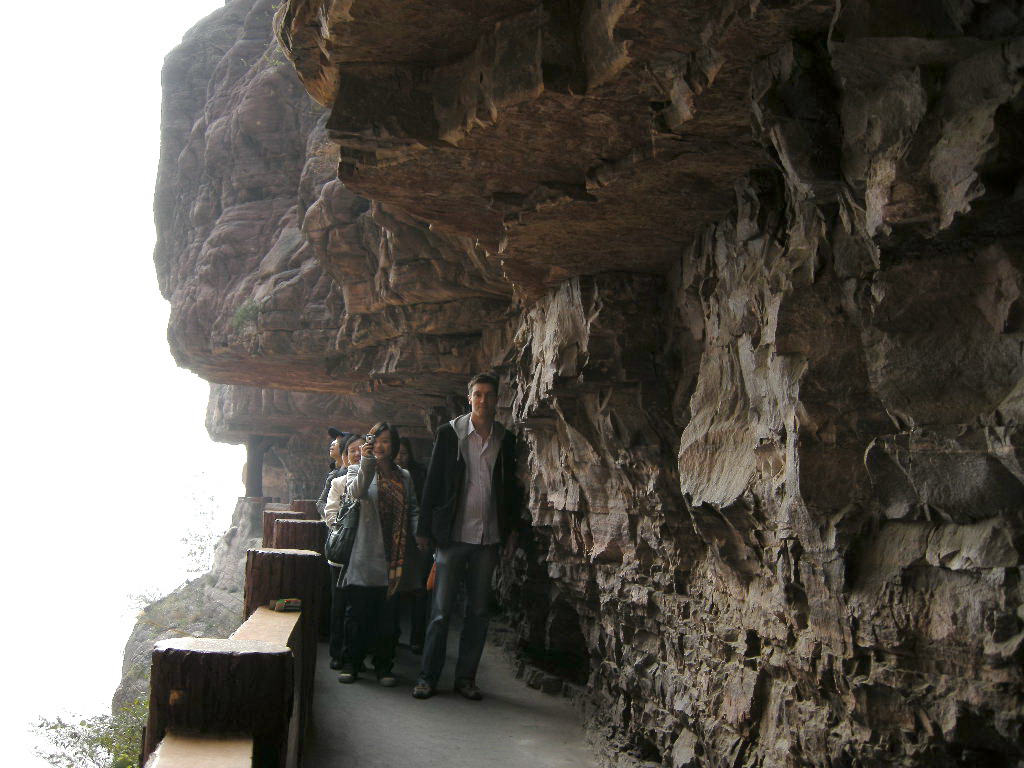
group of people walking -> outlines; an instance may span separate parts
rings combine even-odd
[[[343,566],[332,565],[333,579],[330,637],[331,667],[339,671],[339,683],[354,683],[366,670],[367,656],[380,685],[395,686],[393,669],[399,634],[399,609],[404,603],[410,605],[410,650],[422,653],[421,668],[411,694],[425,700],[435,693],[445,664],[449,626],[459,590],[464,588],[465,602],[453,690],[471,700],[483,698],[475,678],[487,636],[492,575],[500,556],[510,557],[516,548],[521,527],[521,494],[517,478],[514,435],[495,420],[499,383],[492,374],[477,374],[466,388],[470,411],[438,428],[426,473],[414,460],[410,443],[388,422],[379,422],[365,435],[351,435],[332,428],[330,454],[336,466],[328,475],[318,506],[327,525],[332,527],[346,500],[359,502],[358,522],[349,562]],[[425,588],[429,571],[433,570],[433,589],[429,599]]]

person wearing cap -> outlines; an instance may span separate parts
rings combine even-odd
[[[316,503],[317,510],[322,519],[324,518],[324,509],[331,486],[332,481],[345,473],[346,469],[343,453],[344,445],[351,433],[341,431],[334,427],[329,427],[327,431],[331,439],[328,450],[330,459],[330,469],[326,476],[324,487]]]

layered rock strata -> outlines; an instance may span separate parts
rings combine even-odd
[[[212,384],[206,419],[207,431],[214,441],[243,445],[253,435],[265,436],[270,444],[268,451],[272,466],[280,468],[285,484],[284,495],[290,498],[315,498],[319,495],[328,465],[328,426],[354,433],[362,433],[378,422],[388,420],[412,440],[413,445],[421,454],[429,449],[421,413],[412,410],[406,413],[385,410],[384,405],[368,398],[310,392],[294,392],[235,385]],[[264,466],[265,482],[268,469]]]
[[[162,143],[155,204],[158,238],[154,257],[161,291],[172,303],[168,337],[175,360],[213,382],[295,392],[318,392],[338,398],[339,409],[324,413],[335,422],[357,422],[365,429],[382,414],[421,437],[426,436],[424,411],[450,409],[452,385],[480,362],[463,357],[467,339],[480,338],[479,315],[505,312],[512,289],[480,254],[465,255],[465,242],[438,236],[404,216],[350,193],[335,180],[336,150],[325,138],[326,113],[309,101],[275,41],[270,24],[273,3],[234,1],[193,29],[165,62]]]
[[[533,665],[582,687],[609,765],[718,766],[1012,766],[1024,758],[1021,448],[1024,218],[1024,11],[1017,2],[788,2],[374,3],[289,0],[277,11],[276,28],[290,67],[242,64],[231,50],[271,50],[268,3],[234,0],[202,26],[168,60],[165,152],[158,192],[158,272],[173,309],[169,337],[179,361],[215,382],[337,398],[336,422],[379,408],[423,434],[462,408],[461,382],[478,368],[495,367],[502,377],[501,417],[519,430],[532,536],[499,580],[505,604],[518,620],[520,650]],[[261,406],[251,429],[267,429],[277,418]],[[199,57],[215,38],[228,55]],[[246,300],[258,310],[230,327]],[[300,82],[326,112],[303,103]]]

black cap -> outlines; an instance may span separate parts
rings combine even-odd
[[[327,431],[329,435],[332,439],[340,437],[346,437],[351,436],[352,433],[343,431],[333,427],[329,427]]]

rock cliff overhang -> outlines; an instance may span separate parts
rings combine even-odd
[[[610,271],[665,273],[682,248],[707,224],[722,217],[734,204],[733,185],[753,167],[772,164],[772,158],[751,130],[750,89],[754,65],[794,37],[823,37],[835,11],[831,1],[784,3],[752,10],[746,2],[608,2],[494,3],[356,2],[342,3],[292,2],[281,7],[276,19],[279,37],[308,91],[331,112],[326,128],[341,147],[340,178],[350,190],[395,206],[441,230],[479,242],[514,286],[531,294],[575,276]]]
[[[175,308],[170,336],[180,360],[214,380],[335,394],[346,413],[372,406],[430,426],[457,410],[466,375],[492,365],[503,375],[502,416],[520,428],[533,538],[501,584],[526,656],[585,688],[618,760],[674,765],[1010,765],[1021,759],[1022,552],[1024,375],[1024,160],[1021,7],[1016,2],[699,2],[292,2],[276,11],[277,34],[302,83],[326,111],[303,113],[291,69],[228,63],[206,74],[243,73],[188,121],[186,165],[164,199],[182,223],[161,274]],[[225,7],[253,37],[272,6],[263,0],[236,0]],[[288,125],[292,154],[269,151],[284,144],[265,127]],[[225,169],[226,142],[247,160]]]

